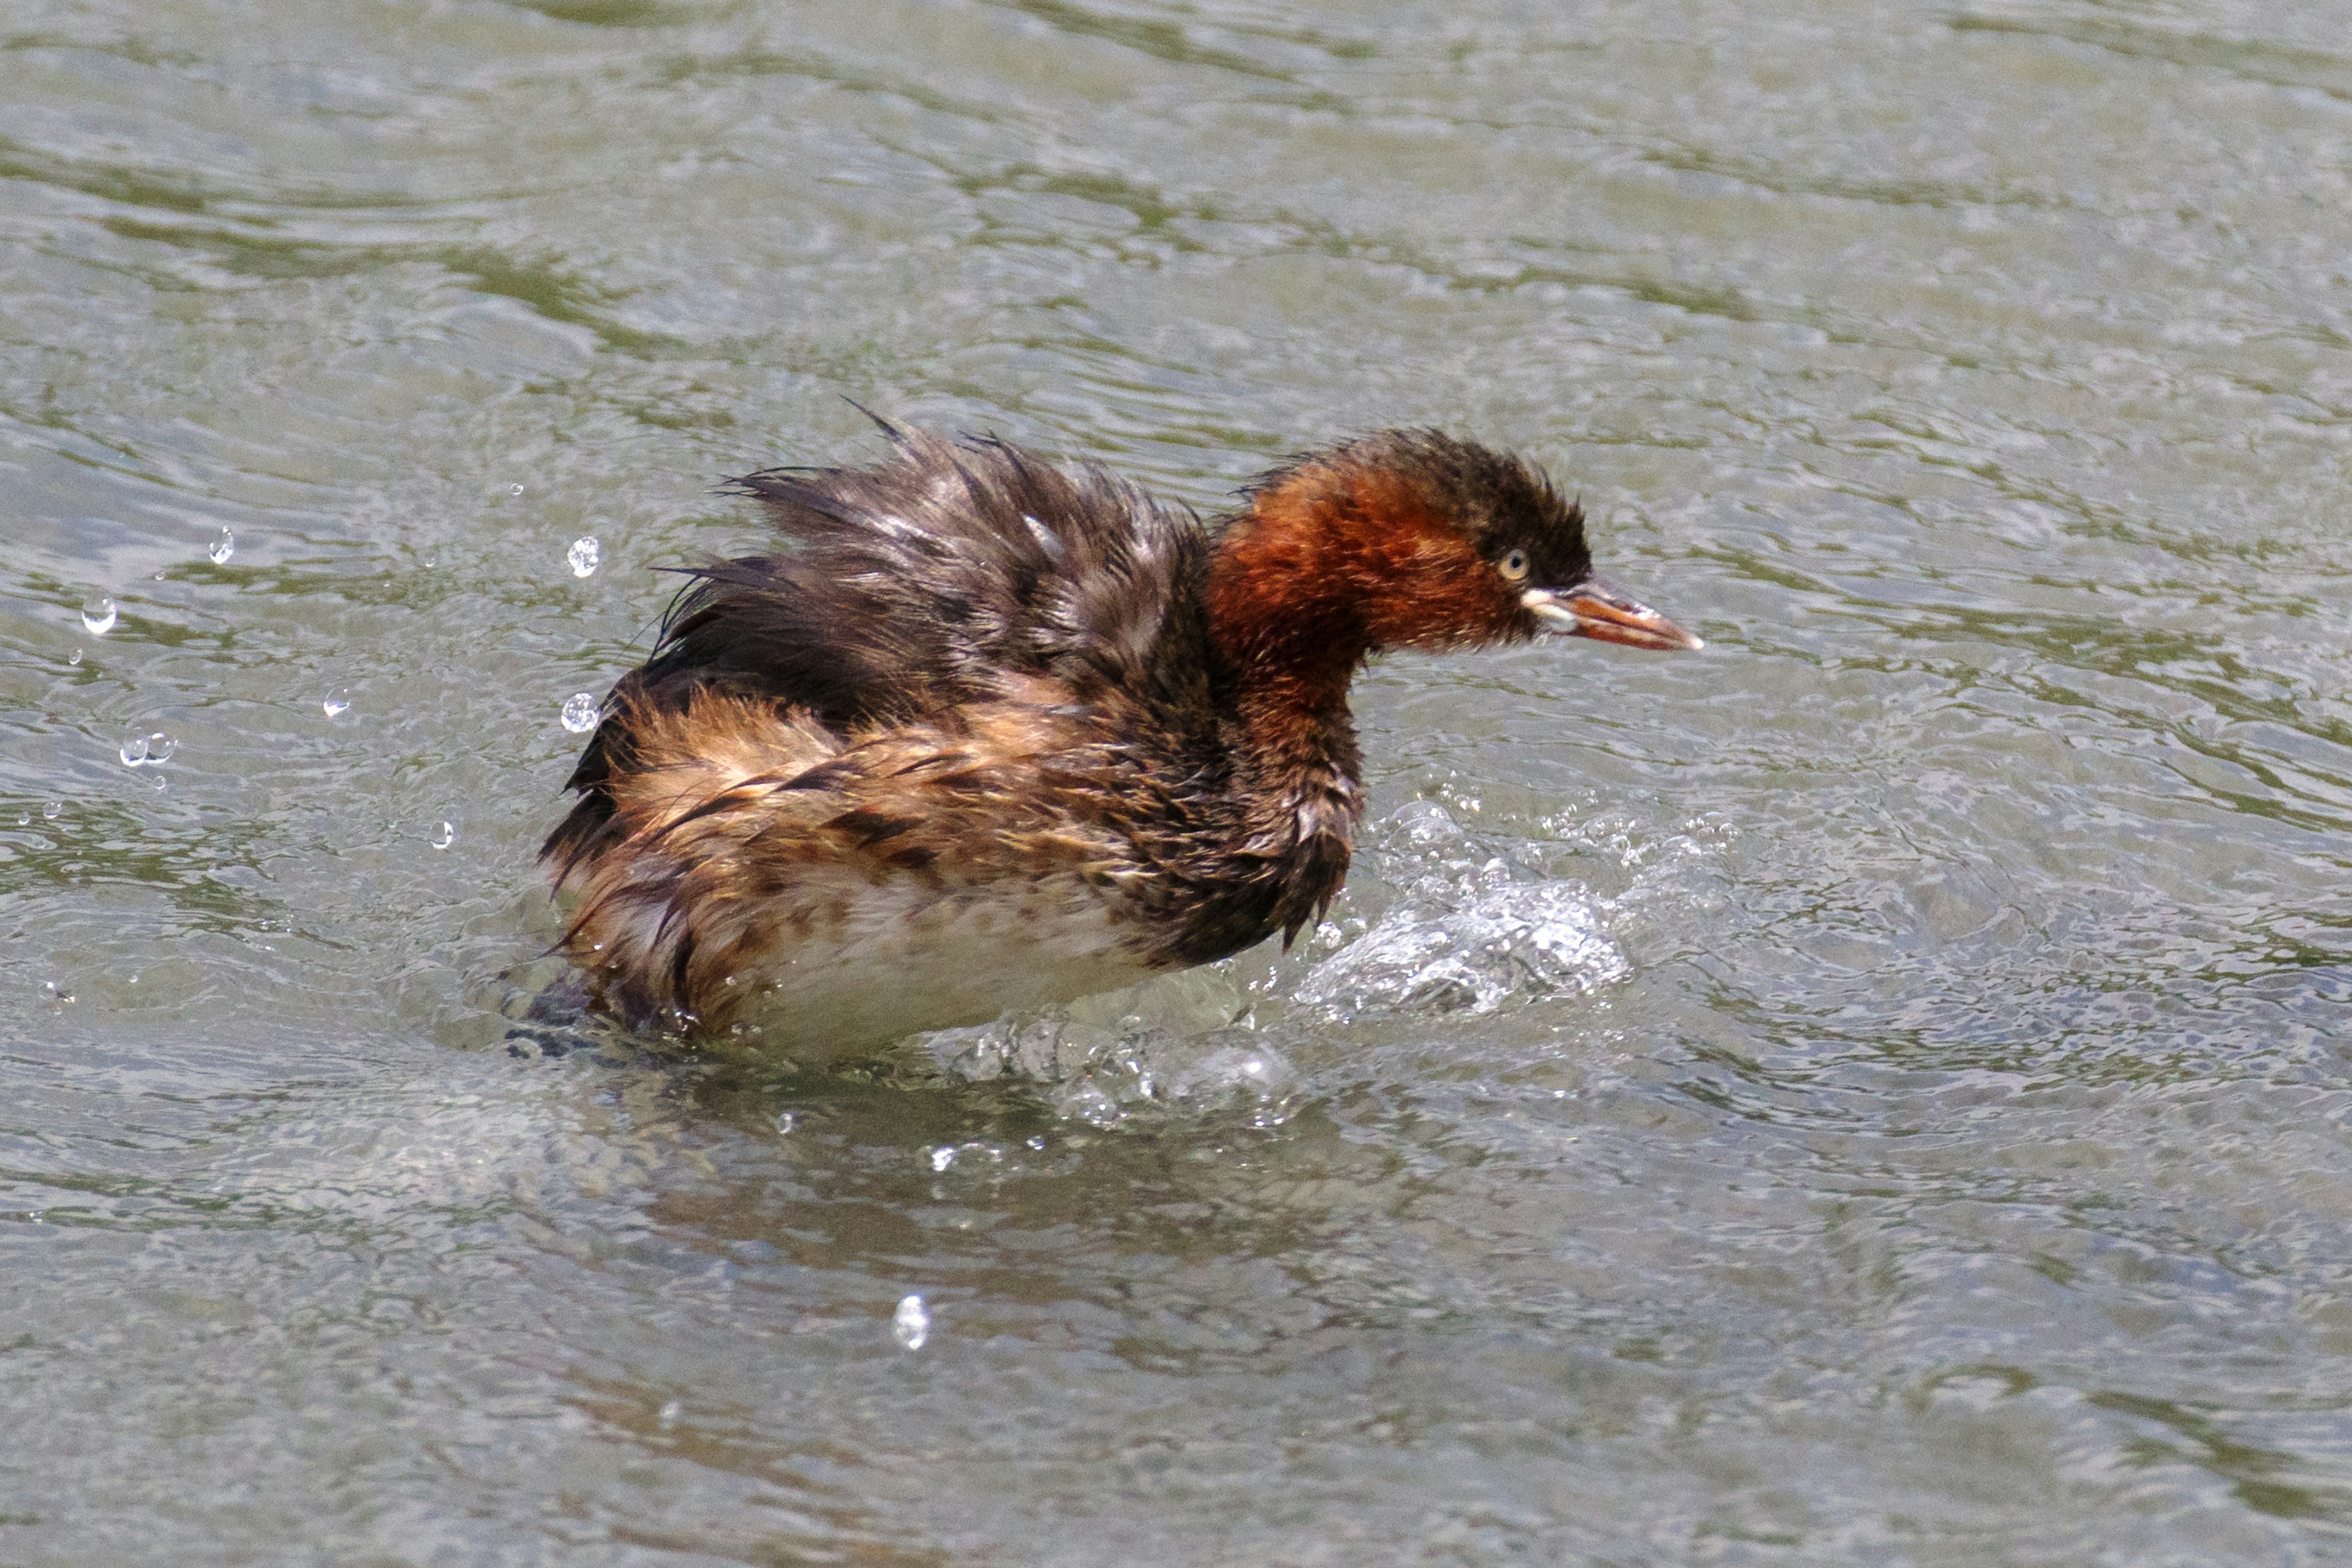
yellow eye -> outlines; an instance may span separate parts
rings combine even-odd
[[[1528,553],[1523,548],[1513,548],[1499,563],[1498,569],[1507,581],[1517,583],[1525,580],[1528,574],[1530,564]]]

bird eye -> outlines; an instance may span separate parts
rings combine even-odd
[[[1499,570],[1506,579],[1514,583],[1523,581],[1528,574],[1530,563],[1528,552],[1523,548],[1514,548],[1508,552],[1499,563]]]

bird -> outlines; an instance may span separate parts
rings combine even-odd
[[[557,947],[576,963],[592,1005],[632,1026],[853,1050],[1104,992],[1235,954],[1279,933],[1286,949],[1342,889],[1366,805],[1349,681],[1370,658],[1391,649],[1456,650],[1563,636],[1655,650],[1699,649],[1702,641],[1594,572],[1582,512],[1529,460],[1433,429],[1387,429],[1291,458],[1239,490],[1231,513],[1208,522],[1090,462],[1064,465],[995,436],[942,437],[874,416],[889,451],[869,466],[767,468],[725,487],[760,502],[777,538],[769,552],[690,566],[647,660],[618,679],[565,787],[577,797],[540,857],[569,920]]]

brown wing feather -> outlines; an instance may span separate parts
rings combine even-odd
[[[1008,679],[1049,679],[1063,687],[1062,701],[1086,703],[1115,689],[1177,725],[1210,724],[1208,633],[1202,605],[1208,542],[1197,518],[1165,507],[1094,466],[1067,471],[1001,440],[951,441],[885,425],[894,455],[877,467],[764,470],[735,482],[763,502],[785,548],[779,553],[702,565],[667,618],[653,657],[620,682],[566,786],[581,797],[541,849],[562,876],[614,845],[615,781],[647,765],[638,731],[648,714],[683,712],[709,693],[800,713],[837,735],[1001,695]]]

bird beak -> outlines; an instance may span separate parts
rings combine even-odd
[[[1577,636],[1653,650],[1696,650],[1705,643],[1604,579],[1591,577],[1563,590],[1532,588],[1521,595],[1521,605],[1534,614],[1547,631],[1556,635]]]

